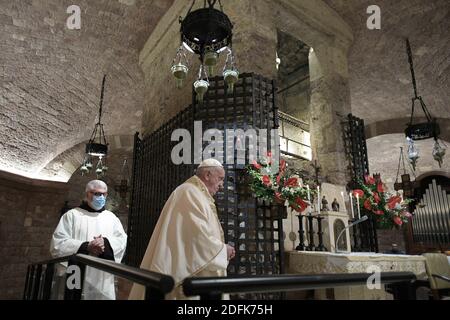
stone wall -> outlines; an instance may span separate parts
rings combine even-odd
[[[38,262],[50,258],[49,247],[51,236],[59,220],[61,209],[64,203],[64,198],[67,191],[67,185],[63,183],[34,180],[7,173],[0,172],[0,241],[1,245],[0,250],[0,299],[21,299],[23,292],[27,268],[28,264]]]
[[[369,169],[371,173],[379,173],[391,192],[394,192],[394,184],[396,179],[400,154],[400,147],[403,147],[403,154],[405,161],[406,172],[410,175],[412,180],[415,180],[414,176],[419,177],[430,172],[434,172],[446,176],[450,175],[450,153],[448,150],[444,158],[442,166],[440,168],[438,162],[433,159],[432,152],[434,141],[433,139],[424,140],[415,142],[415,145],[419,151],[419,157],[414,174],[411,167],[408,163],[408,156],[407,152],[408,148],[404,134],[388,134],[374,137],[367,140],[367,145],[369,164]],[[401,182],[400,174],[403,174],[403,166],[401,165],[398,181]],[[449,141],[443,142],[449,147]]]

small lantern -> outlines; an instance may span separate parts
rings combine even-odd
[[[186,55],[183,46],[180,46],[174,59],[171,69],[172,73],[176,80],[176,84],[177,88],[181,88],[189,70]]]
[[[434,160],[436,160],[438,163],[440,168],[442,167],[443,159],[445,155],[446,151],[446,148],[442,147],[439,143],[437,139],[436,138],[432,153]]]
[[[199,80],[197,80],[194,84],[195,91],[197,95],[197,100],[199,103],[203,103],[203,98],[209,87],[209,82],[201,79]]]
[[[127,162],[127,159],[124,159],[120,177],[120,184],[116,184],[114,187],[115,191],[119,193],[121,198],[125,201],[127,197],[127,193],[130,191],[129,180],[129,170]]]
[[[228,50],[227,58],[225,64],[223,74],[224,80],[227,85],[227,91],[230,95],[234,90],[234,86],[237,82],[239,78],[239,72],[236,67],[235,65],[234,56],[232,51],[231,48],[227,48]]]
[[[239,72],[234,70],[225,70],[223,74],[225,82],[227,83],[227,92],[231,94],[234,90],[234,85],[238,80],[239,76]]]
[[[83,176],[87,173],[89,172],[89,170],[85,164],[83,164],[80,169],[81,173],[82,177]]]
[[[408,158],[415,172],[416,168],[417,161],[419,158],[419,152],[417,148],[415,147],[414,142],[412,139],[408,138],[407,139],[409,145],[408,148]]]
[[[218,58],[219,56],[217,52],[210,51],[206,53],[204,59],[204,64],[207,68],[208,66],[208,74],[211,76],[213,76],[215,69],[216,64],[217,66]]]
[[[198,79],[194,84],[194,88],[197,95],[197,100],[199,103],[203,103],[203,98],[209,87],[209,83],[207,75],[203,65],[201,65],[199,71]],[[203,78],[203,72],[206,79],[205,81]]]

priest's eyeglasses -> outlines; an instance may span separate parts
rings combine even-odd
[[[96,196],[105,196],[105,197],[107,196],[107,192],[98,192],[88,191],[91,193],[95,195]]]

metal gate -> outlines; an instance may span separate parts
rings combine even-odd
[[[348,160],[350,174],[352,181],[348,184],[349,189],[353,189],[357,188],[356,182],[359,178],[362,182],[365,174],[369,174],[369,167],[365,134],[364,120],[349,114],[348,119],[344,124],[344,143],[346,156]],[[352,231],[352,251],[369,252],[378,252],[378,245],[376,229],[376,222],[372,215],[369,215],[369,220],[360,224],[355,226]]]
[[[129,234],[126,262],[130,265],[139,266],[163,206],[172,191],[194,174],[195,165],[174,165],[171,160],[171,150],[178,142],[171,142],[171,134],[175,129],[184,128],[194,137],[194,121],[202,121],[203,130],[214,128],[223,132],[228,129],[267,129],[267,139],[278,138],[272,136],[270,129],[278,129],[278,115],[275,100],[274,82],[254,74],[242,74],[232,94],[226,93],[226,86],[222,77],[210,78],[210,87],[202,104],[195,103],[196,97],[193,93],[193,104],[180,113],[153,133],[143,139],[136,134],[135,139],[132,192],[128,230]],[[226,177],[223,191],[216,196],[216,203],[225,236],[225,240],[236,247],[236,257],[230,263],[228,270],[229,274],[244,274],[248,275],[267,274],[278,274],[283,272],[283,242],[282,220],[286,208],[264,204],[256,199],[249,188],[244,165],[237,164],[238,153],[234,150],[234,164],[225,164]],[[228,156],[225,143],[229,137],[225,134],[223,139],[224,147],[224,159]]]

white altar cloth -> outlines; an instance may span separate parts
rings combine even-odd
[[[413,255],[399,255],[370,253],[366,252],[362,253],[356,252],[348,253],[315,252],[299,251],[291,251],[286,253],[287,260],[286,263],[287,268],[286,273],[293,274],[322,274],[345,273],[368,273],[374,265],[382,272],[413,272],[419,280],[426,278],[425,259],[423,256]],[[350,287],[344,287],[334,288],[333,298],[338,300],[343,299],[364,299],[391,299],[392,296],[384,292],[384,289],[378,290],[370,290],[365,286],[354,286]],[[325,290],[316,290],[315,294],[315,298],[320,299],[330,298],[330,293],[326,294]]]

